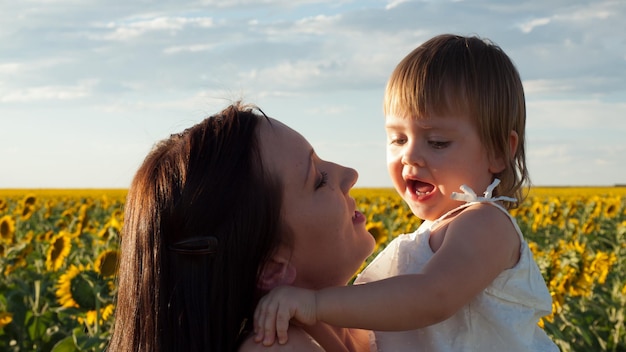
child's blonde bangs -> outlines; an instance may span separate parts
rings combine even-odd
[[[403,118],[418,119],[433,116],[444,116],[462,113],[468,113],[468,96],[465,81],[462,76],[456,76],[446,72],[445,67],[434,67],[428,64],[403,61],[396,68],[389,79],[384,96],[383,111],[385,116],[393,116]]]
[[[407,87],[413,87],[415,86],[410,86],[401,82],[390,80],[387,86],[384,98],[383,110],[384,116],[393,116],[401,118],[413,118],[424,115],[424,108],[420,104],[419,100],[414,97],[415,92]]]

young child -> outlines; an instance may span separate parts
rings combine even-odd
[[[401,61],[392,74],[386,88],[384,106],[388,170],[396,189],[417,216],[424,220],[416,232],[399,236],[391,242],[359,276],[353,286],[331,288],[315,291],[285,287],[276,288],[260,302],[255,313],[256,340],[270,346],[277,335],[279,344],[287,341],[286,330],[292,317],[305,325],[321,320],[332,325],[374,330],[373,351],[558,351],[557,347],[538,325],[539,319],[551,312],[551,296],[519,228],[507,210],[517,205],[528,179],[524,147],[525,119],[525,101],[521,80],[515,66],[504,52],[494,44],[476,37],[440,35],[422,44]],[[474,191],[486,191],[478,197]]]

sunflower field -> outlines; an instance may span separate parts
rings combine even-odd
[[[113,321],[115,284],[119,236],[123,220],[123,207],[126,191],[58,190],[19,191],[0,190],[0,351],[102,351],[108,340]]]
[[[126,190],[0,190],[0,351],[102,351],[107,344],[114,318],[114,302],[118,249]],[[626,351],[625,309],[626,305],[626,187],[586,188],[537,188],[532,189],[520,207],[512,211],[528,241],[553,297],[553,312],[539,323],[563,351]],[[376,238],[377,248],[370,260],[396,235],[413,231],[421,224],[393,189],[356,189],[351,192],[361,210],[368,218],[368,230]]]

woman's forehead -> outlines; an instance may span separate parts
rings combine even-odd
[[[270,121],[265,121],[260,125],[259,136],[261,153],[264,163],[271,168],[271,172],[277,172],[286,177],[301,177],[296,173],[305,173],[301,170],[307,167],[310,162],[312,148],[306,139],[301,135],[283,123],[272,118]]]

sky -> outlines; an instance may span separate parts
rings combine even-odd
[[[385,84],[394,67],[410,51],[433,36],[444,33],[481,36],[495,42],[510,56],[521,74],[527,101],[527,160],[533,184],[540,186],[607,186],[626,182],[626,1],[532,0],[479,1],[269,0],[160,0],[0,0],[0,188],[127,188],[141,162],[156,142],[205,119],[238,99],[256,104],[266,113],[300,132],[324,159],[355,168],[360,174],[356,187],[392,187],[386,168],[384,118],[381,107]]]

